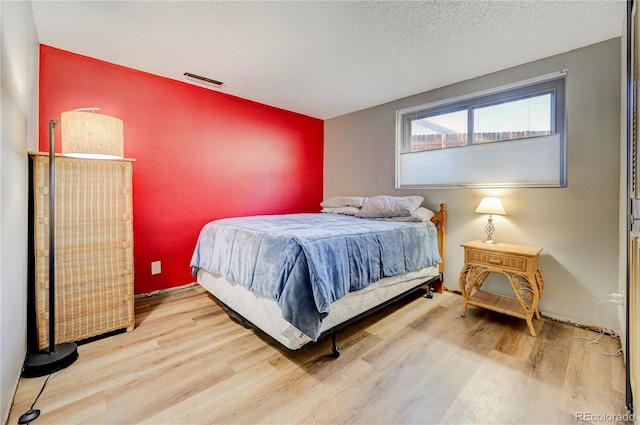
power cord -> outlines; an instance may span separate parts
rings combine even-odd
[[[59,372],[63,367],[59,367],[51,372],[47,377],[42,386],[38,394],[29,409],[25,413],[21,415],[18,421],[19,424],[28,424],[39,417],[40,413],[41,413],[39,409],[34,409],[36,403],[42,394],[46,386],[49,381],[53,376],[53,374]]]
[[[571,344],[585,351],[599,355],[615,357],[622,355],[622,348],[617,348],[613,346],[602,343],[600,340],[605,334],[603,327],[598,324],[597,309],[600,304],[607,302],[618,304],[623,304],[623,299],[621,294],[605,294],[598,297],[599,298],[605,296],[609,297],[609,299],[602,299],[595,304],[594,309],[594,320],[596,325],[599,330],[599,335],[594,338],[592,336],[578,337],[570,337],[569,340]],[[583,344],[579,344],[576,340],[587,340],[591,340]],[[600,349],[599,346],[606,347],[606,349]]]

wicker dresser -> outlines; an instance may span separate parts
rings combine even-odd
[[[132,330],[135,322],[134,316],[132,196],[132,160],[89,160],[56,156],[56,343],[73,342],[121,329]],[[32,263],[30,272],[32,303],[36,319],[34,325],[37,331],[37,345],[40,350],[48,346],[48,217],[49,159],[47,153],[30,153],[32,225],[31,229]]]

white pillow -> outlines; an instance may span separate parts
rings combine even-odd
[[[366,199],[357,216],[365,218],[398,217],[410,217],[425,199],[421,196],[409,196],[399,197],[384,195],[378,195]]]
[[[416,209],[416,211],[411,215],[413,216],[417,216],[421,218],[421,221],[429,221],[435,216],[435,212],[431,210],[424,207],[420,207]]]
[[[345,206],[343,207],[330,207],[324,208],[320,211],[323,213],[328,213],[339,214],[355,216],[360,210],[360,208],[351,206]]]
[[[320,206],[324,208],[334,208],[350,206],[353,207],[361,207],[367,198],[359,196],[339,196],[337,197],[331,197],[321,202]]]

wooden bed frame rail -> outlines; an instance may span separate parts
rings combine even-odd
[[[433,284],[433,288],[436,292],[440,293],[444,292],[445,287],[443,282],[445,267],[445,250],[446,234],[445,230],[446,218],[446,205],[443,203],[440,204],[440,209],[431,219],[438,231],[438,250],[442,261],[439,266],[440,280],[439,284]]]

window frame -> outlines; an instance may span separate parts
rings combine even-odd
[[[567,71],[564,70],[550,74],[453,98],[445,99],[396,111],[396,189],[451,188],[480,187],[567,187],[567,164],[566,147],[567,133],[566,88]],[[447,151],[481,145],[474,142],[474,111],[480,108],[516,101],[542,95],[552,93],[551,112],[551,135],[559,135],[559,159],[557,181],[540,183],[502,182],[498,183],[486,182],[455,182],[444,184],[403,184],[401,172],[401,155],[407,153]],[[411,152],[411,125],[414,120],[435,116],[445,113],[451,113],[467,109],[467,144],[463,146],[455,146],[438,149]],[[481,143],[485,145],[492,145],[489,149],[498,151],[502,143],[518,140],[532,140],[542,136],[533,136],[522,139],[512,139]],[[451,156],[456,156],[454,151]]]

